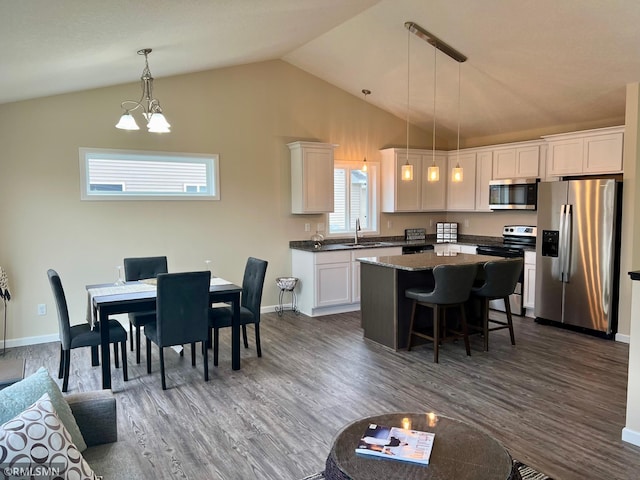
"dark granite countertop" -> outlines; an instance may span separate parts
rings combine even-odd
[[[639,281],[640,281],[640,271],[630,271],[629,274],[632,280]]]
[[[311,252],[317,252],[343,250],[352,250],[366,248],[382,248],[412,246],[427,246],[436,244],[436,235],[427,235],[425,241],[406,241],[403,236],[395,236],[387,237],[379,236],[375,237],[371,236],[363,237],[359,237],[359,247],[353,246],[354,237],[344,238],[335,238],[327,239],[322,242],[322,246],[316,248],[313,241],[309,240],[295,241],[290,241],[289,248]],[[473,235],[458,235],[458,239],[457,244],[466,245],[501,245],[503,241],[502,237],[477,236]]]
[[[414,271],[431,270],[436,266],[441,265],[456,265],[474,263],[483,263],[497,259],[494,257],[481,255],[457,253],[446,255],[438,254],[431,252],[410,255],[371,257],[357,258],[357,260],[363,263],[392,268],[400,270]]]

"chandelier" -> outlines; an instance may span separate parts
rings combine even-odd
[[[145,56],[145,67],[142,73],[141,80],[142,95],[139,101],[126,100],[121,103],[121,107],[124,111],[118,123],[117,122],[116,128],[127,130],[140,130],[131,112],[140,108],[147,123],[147,128],[149,132],[158,133],[163,133],[170,132],[170,125],[167,121],[162,112],[159,100],[153,98],[153,78],[149,69],[148,60],[148,56],[153,50],[148,48],[139,50],[137,53]]]

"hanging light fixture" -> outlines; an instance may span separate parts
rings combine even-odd
[[[460,143],[460,97],[461,85],[460,81],[461,77],[460,73],[462,64],[458,63],[458,107],[457,139],[456,167],[453,168],[452,173],[452,178],[453,182],[462,182],[463,178],[463,170],[459,163]]]
[[[407,126],[406,137],[406,160],[405,164],[401,168],[401,181],[413,181],[413,165],[409,164],[409,131],[410,123],[409,125],[410,101],[410,31],[409,29],[407,37],[407,116],[406,120]]]
[[[467,57],[432,34],[413,22],[405,22],[405,27],[410,32],[434,46],[434,48],[441,51],[457,62],[459,67],[458,72],[458,117],[457,140],[457,151],[456,166],[452,171],[452,181],[457,182],[461,182],[463,178],[463,169],[459,166],[460,124],[460,64],[466,61]],[[433,165],[429,169],[428,176],[431,181],[432,169],[435,165],[435,91],[434,94],[434,136]],[[435,77],[435,59],[434,61],[434,79]],[[434,90],[435,88],[435,79],[434,81]]]
[[[142,95],[139,101],[124,100],[121,105],[124,112],[115,128],[127,130],[140,130],[131,112],[140,108],[147,122],[147,127],[149,132],[158,133],[163,133],[170,132],[170,125],[167,121],[162,112],[159,101],[153,97],[153,78],[149,69],[148,60],[148,56],[153,50],[149,48],[140,50],[136,53],[145,57],[145,67],[142,73],[141,79]]]
[[[365,146],[365,152],[363,162],[361,169],[361,171],[366,172],[367,172],[368,168],[367,163],[366,153],[368,145],[368,138],[369,134],[368,123],[367,121],[366,133]],[[371,94],[371,91],[367,89],[363,89],[362,92],[364,96],[364,100],[366,103],[366,99],[367,95]]]
[[[432,165],[428,169],[428,174],[427,178],[428,182],[435,182],[439,181],[439,168],[436,164],[435,158],[436,140],[436,82],[437,78],[436,74],[437,70],[436,66],[437,54],[437,49],[434,45],[434,68],[433,70],[434,74],[433,85],[434,83],[433,100],[433,123],[432,146]]]

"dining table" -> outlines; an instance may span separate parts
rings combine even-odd
[[[107,325],[110,316],[119,314],[150,311],[156,311],[157,292],[152,278],[148,281],[143,280],[118,283],[87,285],[88,298],[87,319],[94,327],[99,328],[101,339],[102,389],[111,389],[111,376],[109,338],[109,328],[100,328],[101,325]],[[233,314],[231,331],[232,343],[232,370],[239,370],[241,366],[240,355],[240,296],[243,288],[219,277],[213,277],[210,283],[209,296],[210,304],[221,303],[230,303]]]

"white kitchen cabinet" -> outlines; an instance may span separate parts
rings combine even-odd
[[[477,245],[460,244],[454,243],[441,243],[434,245],[434,253],[441,255],[448,255],[458,253],[472,254],[476,254]]]
[[[476,152],[460,152],[454,151],[449,153],[448,159],[447,180],[447,211],[471,211],[475,210],[476,193]],[[458,162],[463,169],[463,180],[460,182],[453,182],[451,172]]]
[[[525,310],[525,315],[532,317],[534,316],[535,298],[535,282],[536,260],[536,253],[532,251],[525,252],[524,267],[524,274],[523,297],[522,299]]]
[[[291,211],[295,214],[330,213],[334,211],[334,150],[338,145],[326,143],[297,141],[287,144],[290,150],[291,158]]]
[[[360,263],[355,259],[363,257],[401,255],[402,247],[385,247],[383,248],[361,248],[349,250],[314,252],[292,249],[292,276],[299,279],[296,289],[299,311],[309,316],[318,316],[359,310],[360,290]]]
[[[520,146],[514,146],[507,148],[503,148],[495,149],[493,153],[493,179],[533,178],[539,177],[540,143],[535,144],[520,144]]]
[[[612,127],[565,134],[544,136],[548,143],[547,164],[547,176],[560,176],[593,174],[614,173],[622,173],[623,133],[623,127]]]
[[[411,212],[444,211],[446,207],[446,201],[447,155],[442,152],[436,151],[436,164],[440,169],[440,180],[436,182],[428,182],[427,176],[429,167],[433,162],[433,150],[411,149],[407,150],[398,148],[381,149],[382,171],[381,181],[382,193],[382,211],[386,213],[401,212]],[[409,181],[402,180],[401,169],[407,163],[413,166],[413,180]]]
[[[360,284],[360,267],[361,263],[356,259],[366,257],[378,257],[387,256],[402,255],[402,247],[388,247],[390,248],[359,249],[353,250],[351,251],[352,263],[352,279],[351,302],[360,302],[360,291],[361,293]]]
[[[493,151],[478,151],[476,155],[477,160],[476,163],[476,190],[475,211],[491,211],[489,207],[489,184],[492,179],[493,173]]]

